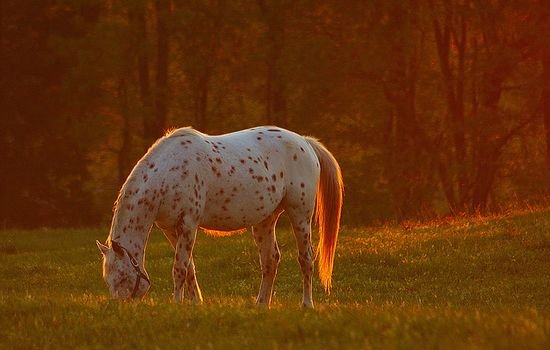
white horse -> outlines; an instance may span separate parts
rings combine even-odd
[[[311,243],[311,220],[314,210],[319,229],[319,276],[326,291],[330,293],[334,255],[339,227],[343,194],[343,184],[339,165],[330,152],[319,141],[276,127],[258,127],[218,136],[210,136],[189,128],[176,129],[159,139],[136,165],[121,189],[116,203],[110,233],[106,243],[96,242],[103,255],[103,275],[113,298],[142,298],[150,288],[150,280],[144,266],[144,253],[150,230],[154,222],[162,230],[175,250],[173,269],[174,295],[176,302],[183,302],[185,284],[190,299],[196,303],[202,303],[202,296],[196,277],[192,253],[198,226],[210,234],[227,234],[240,231],[250,226],[259,251],[262,273],[261,285],[256,303],[269,305],[280,256],[274,229],[278,218],[283,211],[288,214],[296,239],[299,255],[298,259],[303,275],[303,306],[313,308],[312,281],[314,254]]]

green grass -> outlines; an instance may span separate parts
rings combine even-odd
[[[0,348],[111,348],[115,349],[134,348],[253,348],[260,349],[283,348],[303,349],[346,348],[386,348],[390,349],[433,348],[550,349],[550,212],[532,212],[501,218],[485,218],[404,228],[394,227],[341,230],[331,296],[324,295],[317,278],[314,291],[316,310],[301,310],[301,281],[293,237],[284,227],[278,231],[282,259],[271,310],[253,306],[260,276],[257,254],[250,233],[231,237],[216,238],[199,235],[195,252],[197,275],[206,301],[203,306],[178,305],[171,302],[172,284],[171,277],[172,251],[160,232],[152,232],[147,251],[147,266],[153,285],[145,300],[138,302],[110,301],[100,271],[100,254],[94,243],[95,239],[105,239],[107,232],[99,230],[70,230],[0,231]]]

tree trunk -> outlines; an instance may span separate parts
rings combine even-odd
[[[273,90],[273,85],[274,67],[272,62],[269,59],[267,63],[266,82],[266,92],[265,102],[266,114],[267,124],[275,124],[273,121],[272,108],[273,100],[272,102]]]
[[[149,135],[155,138],[160,137],[164,132],[167,126],[167,116],[169,100],[168,72],[169,68],[169,33],[167,24],[169,16],[170,6],[169,0],[155,0],[155,10],[157,29],[157,51],[156,74],[155,101],[155,115]]]
[[[153,110],[153,102],[151,90],[151,85],[149,67],[148,38],[146,19],[146,13],[145,0],[139,0],[129,4],[128,11],[129,23],[133,38],[130,57],[137,56],[137,71],[139,90],[139,98],[140,102],[139,117],[141,118],[143,127],[143,147],[147,150],[150,145],[155,139],[158,136],[153,132],[154,128],[153,123],[154,119]]]
[[[544,121],[545,134],[546,148],[546,155],[548,170],[550,170],[550,54],[547,48],[544,48],[545,52],[542,59],[543,61],[543,66],[542,81],[543,85],[542,98],[542,110]]]
[[[2,62],[3,54],[3,49],[4,51],[3,44],[3,33],[4,29],[3,20],[4,13],[3,6],[4,6],[2,1],[0,1],[0,62]]]
[[[143,138],[145,150],[147,149],[155,138],[153,132],[153,103],[151,91],[151,85],[149,67],[148,38],[146,19],[146,14],[145,1],[141,0],[136,2],[134,6],[130,8],[130,22],[134,35],[134,46],[133,50],[137,53],[137,66],[138,74],[139,94],[141,106],[141,115],[143,122]]]
[[[195,103],[195,120],[197,123],[196,128],[203,131],[208,131],[208,107],[210,79],[210,70],[207,68],[199,80],[198,85],[196,88],[194,105]]]
[[[388,153],[386,160],[385,169],[389,182],[395,212],[400,219],[408,218],[420,214],[421,208],[425,208],[425,199],[428,195],[427,183],[432,174],[432,166],[426,156],[425,140],[418,124],[416,106],[417,100],[418,64],[422,59],[424,36],[413,25],[417,20],[418,3],[414,0],[403,3],[398,3],[389,10],[388,17],[388,26],[387,40],[391,43],[387,55],[392,57],[388,64],[384,74],[384,92],[387,100],[391,106],[387,127],[386,146]],[[394,32],[402,33],[395,37]],[[428,150],[434,151],[433,147]]]
[[[151,103],[151,94],[149,68],[149,57],[147,47],[148,37],[147,33],[145,5],[141,2],[140,5],[136,10],[135,16],[136,34],[136,40],[138,44],[137,50],[138,56],[138,73],[140,89],[140,97],[144,107],[149,107]]]
[[[468,183],[468,170],[466,164],[466,147],[464,109],[464,75],[466,36],[466,24],[465,20],[461,15],[460,36],[456,35],[452,23],[454,15],[451,8],[447,7],[442,25],[438,19],[433,18],[433,28],[435,36],[440,68],[445,86],[446,92],[447,107],[448,111],[454,150],[453,155],[453,166],[451,167],[455,172],[454,180],[457,194],[458,194],[457,203],[458,208],[453,208],[453,203],[448,203],[452,211],[465,211],[470,191]],[[457,52],[457,63],[456,72],[451,62],[451,48],[454,47]]]
[[[130,157],[131,157],[131,144],[130,119],[128,95],[128,88],[126,80],[127,79],[121,78],[119,82],[118,95],[120,106],[120,112],[123,122],[121,133],[121,146],[118,152],[118,165],[117,172],[119,185],[123,184],[130,171],[132,165]]]
[[[476,175],[473,184],[471,206],[470,204],[469,212],[474,212],[482,213],[486,210],[490,193],[493,186],[497,170],[498,170],[498,160],[500,156],[499,150],[495,150],[490,146],[487,148],[482,149],[476,165]]]
[[[283,127],[287,127],[287,109],[286,84],[282,67],[282,53],[285,41],[284,14],[276,8],[270,7],[262,0],[258,0],[258,4],[262,13],[264,21],[267,27],[267,36],[268,42],[266,64],[266,102],[265,100],[267,124],[276,125]]]

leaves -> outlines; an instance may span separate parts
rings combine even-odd
[[[405,218],[498,208],[516,200],[539,201],[549,194],[548,179],[544,164],[546,155],[541,114],[549,112],[541,104],[544,86],[543,61],[548,55],[543,34],[548,30],[545,2],[534,0],[521,5],[507,2],[422,0],[351,2],[333,1],[177,1],[127,0],[115,2],[96,0],[55,0],[23,4],[11,0],[2,2],[0,34],[1,99],[0,162],[10,169],[0,174],[0,221],[7,225],[56,225],[107,222],[116,191],[136,161],[164,128],[191,125],[206,133],[223,133],[260,124],[279,124],[300,133],[316,135],[334,152],[342,165],[347,186],[344,220],[363,222],[375,219]]]

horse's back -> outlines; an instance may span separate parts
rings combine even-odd
[[[287,190],[297,184],[315,188],[319,177],[320,165],[313,149],[305,137],[293,132],[279,127],[263,126],[244,130],[220,136],[214,136],[214,138],[225,139],[233,145],[227,157],[231,157],[235,154],[239,154],[239,162],[250,175],[243,178],[244,182],[263,182],[256,172],[261,173],[268,184],[274,182],[281,184]],[[246,165],[252,166],[253,173],[246,167]]]
[[[276,127],[258,127],[216,136],[205,135],[188,128],[175,130],[157,145],[163,149],[153,157],[163,166],[164,177],[161,184],[165,198],[161,213],[165,220],[174,221],[182,212],[195,213],[200,225],[208,228],[222,230],[235,230],[255,224],[279,209],[287,196],[294,202],[300,200],[298,193],[314,194],[319,176],[319,164],[314,152],[304,137],[290,131]],[[156,163],[153,158],[149,163]]]

